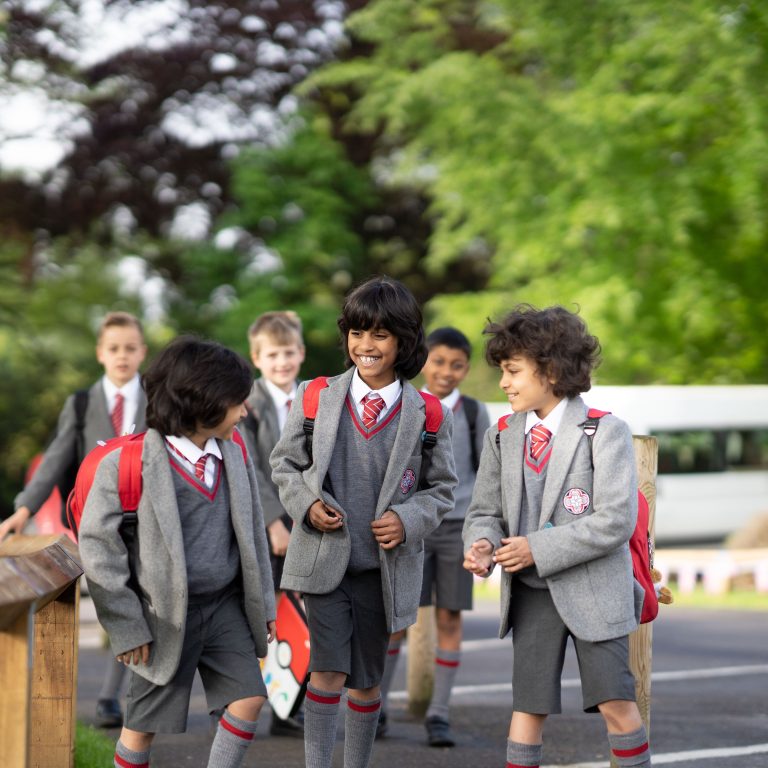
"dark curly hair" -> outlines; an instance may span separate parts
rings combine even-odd
[[[490,337],[486,342],[485,357],[490,365],[499,367],[503,361],[520,354],[534,361],[540,374],[554,380],[553,392],[556,397],[574,397],[591,389],[591,372],[600,362],[600,345],[597,338],[589,334],[585,323],[577,314],[557,305],[539,310],[528,304],[519,304],[500,322],[490,321],[482,333]]]
[[[421,310],[413,295],[402,283],[386,276],[381,276],[369,279],[351,291],[346,298],[337,322],[342,338],[342,343],[346,358],[345,363],[347,369],[353,365],[348,350],[347,336],[350,330],[385,329],[398,338],[398,349],[395,367],[397,375],[411,380],[422,370],[428,354],[425,342]]]
[[[196,432],[199,426],[208,429],[221,423],[230,407],[243,403],[252,388],[252,375],[248,363],[238,354],[215,342],[202,340],[192,336],[180,336],[170,343],[154,358],[142,380],[147,398],[146,419],[147,425],[166,435],[187,436]]]

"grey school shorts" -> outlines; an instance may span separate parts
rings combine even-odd
[[[258,696],[267,696],[251,631],[242,608],[242,598],[239,586],[225,589],[201,602],[190,601],[187,614],[186,628],[178,670],[169,683],[161,686],[152,683],[135,673],[130,674],[126,705],[125,725],[132,730],[153,733],[183,733],[186,729],[190,698],[195,672],[199,670],[206,696],[209,711],[221,710],[233,701]]]
[[[470,610],[472,606],[473,575],[463,568],[464,555],[462,534],[463,520],[444,520],[424,541],[424,566],[420,605],[425,606],[434,604],[438,607],[453,611]]]
[[[567,639],[572,636],[577,656],[581,679],[583,706],[584,712],[598,712],[597,705],[608,700],[635,700],[635,681],[629,667],[628,636],[601,642],[590,642],[573,637],[558,614],[548,589],[534,589],[515,578],[513,588],[510,609],[514,655],[513,662],[513,711],[544,715],[561,713],[561,679]]]
[[[383,674],[389,637],[383,600],[380,571],[376,569],[353,574],[347,571],[338,587],[328,594],[303,594],[310,636],[310,671],[327,672],[341,672],[347,675],[345,688],[362,690],[379,685]]]

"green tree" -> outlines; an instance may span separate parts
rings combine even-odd
[[[430,305],[433,322],[455,322],[471,331],[515,302],[577,304],[605,347],[602,383],[698,383],[764,381],[768,373],[768,304],[764,277],[768,213],[767,91],[768,9],[759,4],[715,5],[705,0],[668,3],[663,0],[597,0],[591,3],[455,0],[376,0],[348,19],[354,56],[316,72],[302,90],[326,105],[346,100],[342,124],[347,130],[375,137],[374,160],[396,184],[418,188],[426,196],[432,229],[426,253],[427,268],[439,276],[460,254],[491,252],[493,269],[486,296],[439,298]]]

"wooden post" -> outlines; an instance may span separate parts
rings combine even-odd
[[[78,580],[82,570],[77,549],[67,536],[16,536],[0,544],[0,723],[0,766],[11,768],[70,768],[74,765],[74,747],[77,675],[79,586]]]
[[[409,706],[409,711],[419,718],[424,716],[431,700],[434,676],[435,624],[434,609],[431,605],[418,608],[417,622],[407,630],[407,686]]]
[[[652,644],[653,622],[640,625],[630,636],[629,643],[630,667],[636,682],[635,688],[638,707],[650,741],[651,678],[652,666]],[[656,479],[658,460],[658,442],[656,438],[644,436],[634,436],[633,441],[638,477],[638,486],[648,501],[649,509],[649,532],[652,542],[655,542]],[[611,756],[611,767],[615,768],[617,764],[613,756]]]

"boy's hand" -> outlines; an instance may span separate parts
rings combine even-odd
[[[145,665],[149,663],[150,649],[150,644],[143,644],[143,645],[116,656],[117,661],[123,663],[127,666],[131,664],[138,664],[141,660]]]
[[[327,505],[320,500],[316,500],[310,507],[307,514],[310,524],[316,529],[323,532],[330,532],[335,531],[341,528],[343,523],[343,516],[341,512]]]
[[[405,539],[405,533],[403,524],[398,515],[392,510],[386,510],[379,519],[375,520],[371,523],[371,528],[374,536],[377,542],[382,548],[386,550],[392,549],[402,543]]]
[[[17,508],[16,512],[6,519],[0,526],[0,542],[10,533],[21,534],[32,513],[27,506]]]
[[[519,536],[514,537],[502,538],[502,546],[497,549],[493,557],[494,562],[502,566],[505,572],[512,573],[520,571],[533,565],[534,561],[527,537]]]
[[[463,567],[467,570],[476,575],[483,577],[489,574],[493,566],[493,544],[487,539],[480,539],[472,544],[470,548],[464,555]]]
[[[276,636],[276,623],[273,619],[272,621],[267,622],[267,631],[268,633],[267,638],[269,643],[273,642]]]
[[[267,531],[270,543],[272,553],[277,556],[283,556],[286,554],[288,545],[290,538],[290,533],[282,520],[278,518],[267,527]]]

